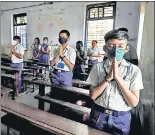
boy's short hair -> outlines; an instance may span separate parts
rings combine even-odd
[[[21,38],[19,36],[15,36],[14,35],[13,40],[17,40],[21,41]]]
[[[124,31],[128,33],[128,29],[123,27],[122,28],[118,28],[119,31]]]
[[[48,37],[44,37],[43,40],[43,41],[46,40],[48,41]]]
[[[34,38],[39,41],[38,42],[40,45],[40,41],[39,37]]]
[[[81,45],[83,48],[83,42],[81,41],[77,41],[76,44]]]
[[[107,41],[113,39],[126,40],[128,41],[129,39],[128,33],[125,31],[121,31],[118,29],[114,29],[116,30],[112,30],[106,33],[104,37],[105,41],[105,43],[109,42]]]
[[[97,43],[98,43],[97,40],[91,40],[93,41]]]
[[[65,33],[69,38],[70,36],[70,34],[68,30],[61,30],[59,33],[59,37],[61,33]]]

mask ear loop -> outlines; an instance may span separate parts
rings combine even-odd
[[[103,49],[106,53],[107,51],[107,46],[105,45],[104,44]]]

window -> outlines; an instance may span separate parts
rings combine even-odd
[[[109,2],[100,4],[87,5],[86,10],[86,19],[85,36],[85,49],[90,48],[92,40],[97,40],[98,42],[98,46],[99,48],[103,48],[103,45],[105,45],[104,36],[106,33],[114,28],[114,23],[116,7],[116,3],[114,2]]]
[[[14,14],[13,17],[13,36],[17,35],[21,37],[21,45],[25,48],[27,48],[27,14],[25,13],[21,13],[23,14]]]

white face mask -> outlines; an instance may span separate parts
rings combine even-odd
[[[42,42],[45,44],[47,44],[48,43],[46,39],[45,41]]]
[[[15,40],[14,39],[12,45],[17,45],[19,43]]]

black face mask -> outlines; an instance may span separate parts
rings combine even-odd
[[[60,37],[59,36],[59,40],[60,44],[63,44],[67,42],[67,39]]]
[[[80,50],[81,48],[80,44],[79,46],[78,44],[76,47],[77,50]]]

